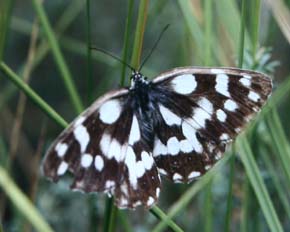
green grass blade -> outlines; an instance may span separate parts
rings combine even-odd
[[[212,62],[212,53],[211,48],[214,35],[213,32],[212,20],[213,10],[213,4],[212,0],[205,0],[204,12],[206,21],[205,24],[205,53],[204,57],[205,61],[204,65],[206,66],[210,66]]]
[[[268,114],[266,117],[266,123],[271,139],[271,141],[278,155],[285,174],[285,176],[287,179],[287,185],[290,186],[290,171],[289,167],[290,161],[290,147],[289,143],[287,139],[277,112],[275,108],[273,106],[273,108]]]
[[[128,219],[131,219],[127,217],[126,213],[122,211],[118,211],[118,217],[120,221],[120,223],[122,226],[124,231],[129,232],[134,232],[134,231],[130,224],[129,225]]]
[[[129,47],[128,47],[130,39],[129,36],[131,33],[131,28],[133,13],[134,0],[128,0],[128,5],[126,23],[124,37],[123,47],[123,51],[122,60],[125,62],[127,62],[128,57]],[[122,67],[121,74],[121,78],[120,85],[124,87],[126,75],[126,70],[127,66],[123,64]]]
[[[84,3],[78,0],[73,0],[64,11],[57,23],[56,22],[55,30],[60,34],[68,27],[69,27],[72,22],[75,18],[80,12],[83,7]],[[30,36],[32,28],[32,23],[27,20],[21,19],[17,17],[13,16],[11,22],[10,28],[16,31],[24,34]],[[34,70],[40,63],[44,58],[48,52],[50,48],[45,39],[42,40],[36,51],[35,57],[32,69]],[[0,112],[5,102],[6,102],[16,93],[17,89],[13,85],[9,83],[4,89],[0,91]],[[61,39],[62,45],[70,46],[71,44],[63,39],[62,41]],[[74,49],[78,51],[79,45],[74,43],[72,45]],[[19,73],[22,73],[23,68],[24,64],[20,66]],[[86,50],[84,47],[83,51],[84,57],[86,54]],[[97,59],[102,61],[104,59]],[[96,58],[96,56],[93,57]]]
[[[192,6],[190,1],[186,1],[180,0],[176,3],[178,3],[182,13],[184,17],[185,22],[187,26],[195,44],[196,57],[200,64],[204,64],[205,60],[204,55],[204,34],[198,22],[194,16]]]
[[[282,204],[289,219],[290,219],[290,207],[289,200],[287,195],[287,191],[285,191],[285,185],[288,186],[290,185],[288,184],[281,183],[281,182],[279,179],[279,175],[277,175],[277,167],[275,167],[273,161],[270,157],[271,152],[270,154],[268,151],[265,147],[261,147],[259,153],[261,154],[267,169],[275,187],[277,191],[278,195],[279,198]]]
[[[233,193],[233,184],[235,172],[235,157],[233,154],[229,161],[230,165],[230,168],[229,183],[227,199],[227,203],[225,219],[225,227],[224,231],[227,232],[231,231],[230,230],[230,226],[232,217],[232,209],[233,201],[232,197]],[[233,153],[234,154],[235,154],[234,150]]]
[[[48,20],[42,5],[40,1],[38,0],[32,0],[33,5],[38,16],[44,31],[52,50],[53,55],[55,59],[57,65],[62,75],[63,80],[75,109],[76,109],[77,113],[79,113],[83,110],[83,106],[75,86],[72,79],[70,71],[66,63],[59,47],[59,45],[51,27]]]
[[[87,31],[87,105],[88,105],[92,102],[93,98],[93,87],[92,62],[92,51],[91,47],[92,45],[91,36],[91,32],[90,5],[90,0],[86,0],[86,7],[87,21],[86,25]]]
[[[246,20],[245,0],[242,0],[242,8],[241,10],[242,14],[240,24],[240,28],[239,51],[239,56],[238,67],[241,68],[243,67],[244,51],[245,39],[244,41],[245,35],[245,18]]]
[[[135,33],[134,43],[133,48],[133,52],[131,60],[131,64],[136,70],[139,68],[141,57],[143,44],[143,40],[144,36],[145,28],[147,17],[149,2],[149,0],[141,0],[140,3],[138,13],[138,18]]]
[[[249,212],[250,194],[250,186],[249,181],[247,177],[246,176],[243,185],[243,203],[241,209],[241,218],[240,231],[242,232],[246,232],[248,231],[247,227],[249,224],[249,217],[248,219]]]
[[[0,69],[5,75],[11,81],[20,89],[44,112],[52,119],[60,125],[65,128],[68,124],[67,123],[56,111],[52,108],[38,95],[25,83],[24,83],[22,79],[8,67],[5,63],[1,62],[0,65]]]
[[[252,47],[252,56],[255,58],[257,52],[259,39],[259,33],[260,15],[260,9],[261,1],[259,0],[253,0],[255,1],[251,1],[251,7],[250,7],[252,11],[251,29],[251,33]]]
[[[263,180],[256,163],[251,149],[249,144],[247,140],[243,135],[237,141],[237,145],[239,149],[241,159],[246,170],[246,172],[252,187],[253,188],[260,206],[265,217],[267,223],[271,231],[276,232],[282,232],[283,230],[272,202]]]
[[[172,231],[178,232],[182,232],[183,230],[168,217],[162,210],[155,206],[153,206],[150,210],[150,212],[163,222],[164,224],[171,228]]]
[[[13,0],[9,0],[7,1],[1,1],[0,4],[0,62],[2,61],[4,53],[6,40],[6,37],[10,22],[10,18],[11,14]]]
[[[238,48],[239,46],[240,36],[240,32],[241,28],[238,26],[241,25],[241,19],[242,17],[240,12],[239,11],[236,1],[220,0],[215,2],[215,6],[217,10],[217,18],[220,23],[226,30],[230,37],[233,44],[233,48]],[[245,46],[247,49],[250,42],[248,34],[245,31]],[[239,55],[238,51],[237,49],[237,52]]]
[[[113,232],[115,229],[116,221],[115,223],[116,218],[116,214],[118,213],[117,209],[114,205],[114,198],[112,197],[108,198],[107,197],[106,205],[104,225],[104,232]]]
[[[33,204],[25,195],[16,185],[6,172],[4,168],[0,165],[0,185],[3,190],[10,199],[21,213],[34,227],[37,231],[48,232],[52,232],[53,230],[52,229],[43,218]]]

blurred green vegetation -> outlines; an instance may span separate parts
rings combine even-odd
[[[165,231],[177,231],[290,231],[290,178],[289,109],[288,105],[290,85],[290,0],[222,0],[160,1],[139,0],[115,1],[109,0],[93,1],[85,0],[33,1],[7,0],[0,2],[0,214],[0,230],[9,231]],[[116,210],[103,194],[83,194],[69,191],[70,177],[64,178],[56,184],[49,183],[39,171],[42,156],[51,142],[72,119],[95,99],[110,89],[129,83],[130,70],[126,70],[120,63],[105,55],[87,49],[92,45],[113,53],[137,66],[153,45],[158,35],[167,24],[171,24],[144,68],[142,73],[151,78],[168,69],[179,66],[235,66],[262,71],[273,77],[274,91],[270,101],[258,117],[237,140],[234,146],[214,168],[198,180],[190,184],[174,184],[164,179],[159,204],[148,212],[141,208],[134,211]]]

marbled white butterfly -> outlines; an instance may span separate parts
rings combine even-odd
[[[87,192],[104,192],[115,196],[115,204],[120,208],[134,208],[139,205],[150,207],[156,202],[159,196],[161,183],[160,174],[165,176],[175,182],[189,182],[202,175],[220,159],[225,151],[226,146],[233,140],[255,113],[259,111],[271,93],[272,85],[270,78],[261,73],[233,68],[208,68],[182,67],[161,74],[151,81],[138,72],[133,72],[130,87],[109,92],[95,101],[90,107],[73,121],[60,135],[48,150],[43,163],[43,171],[46,176],[56,181],[68,171],[74,175],[74,182],[70,188]]]

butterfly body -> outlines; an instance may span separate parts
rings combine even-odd
[[[75,177],[71,188],[88,192],[105,192],[115,196],[115,204],[121,208],[134,208],[140,205],[151,206],[158,200],[161,182],[160,173],[178,184],[192,181],[206,172],[221,158],[228,144],[234,139],[255,113],[259,111],[271,93],[272,85],[271,80],[263,74],[252,71],[230,68],[205,68],[185,67],[171,70],[161,74],[150,82],[141,73],[133,72],[130,87],[110,92],[95,101],[91,106],[69,125],[67,129],[60,135],[47,151],[43,166],[44,174],[55,181],[69,170]]]

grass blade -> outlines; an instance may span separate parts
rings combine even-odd
[[[266,124],[268,129],[270,133],[271,141],[278,155],[282,166],[286,177],[287,179],[287,183],[290,187],[290,171],[289,167],[290,161],[290,146],[283,129],[277,113],[275,108],[273,106],[273,108],[266,118]]]
[[[133,49],[133,52],[131,60],[131,65],[137,69],[139,68],[140,62],[143,44],[143,40],[144,36],[145,28],[147,17],[148,8],[149,4],[149,0],[141,0],[140,3],[138,13],[138,17],[135,34]]]
[[[91,21],[90,16],[91,18],[90,9],[90,0],[86,0],[86,7],[87,21],[86,25],[87,31],[87,105],[88,105],[92,102],[93,98],[93,84],[92,67],[92,52],[91,45],[92,47],[91,34]]]
[[[20,89],[44,112],[52,119],[64,128],[68,125],[66,121],[61,117],[57,113],[53,108],[52,108],[38,95],[25,83],[24,83],[22,79],[8,67],[5,63],[1,62],[0,65],[0,70],[2,70],[2,72],[6,74],[5,76],[11,81]]]
[[[168,225],[171,229],[173,231],[178,232],[182,232],[183,230],[169,218],[168,217],[163,211],[158,208],[158,207],[155,206],[150,209],[150,212],[163,222],[164,224]]]
[[[131,33],[131,28],[133,13],[134,0],[129,0],[128,5],[128,10],[126,21],[125,31],[124,35],[123,50],[122,60],[125,62],[127,62],[129,49],[128,47],[129,43],[129,36]],[[121,78],[120,85],[123,86],[124,86],[125,82],[126,69],[127,67],[123,63],[121,73]]]
[[[0,62],[2,61],[4,53],[5,46],[7,33],[8,28],[10,23],[10,19],[12,6],[13,1],[11,0],[7,0],[9,1],[1,1],[0,4]]]
[[[40,1],[38,0],[32,0],[32,2],[39,18],[40,22],[42,25],[47,38],[50,45],[57,65],[62,75],[63,80],[66,87],[68,91],[70,98],[77,113],[79,113],[83,110],[83,106],[75,86],[73,82],[71,74],[69,69],[65,61],[60,49],[56,38],[50,25],[42,5]]]
[[[276,232],[282,232],[283,230],[271,200],[268,192],[266,188],[263,180],[256,163],[251,149],[249,144],[247,140],[243,135],[237,141],[237,145],[241,154],[240,157],[246,170],[246,172],[252,187],[253,188],[260,206],[265,217],[267,223],[271,231]]]
[[[0,165],[0,185],[6,194],[18,209],[24,217],[26,217],[28,221],[32,224],[37,231],[48,232],[52,232],[53,230],[52,229],[46,222],[36,209],[31,202],[25,195],[16,185],[6,172],[4,168]]]

